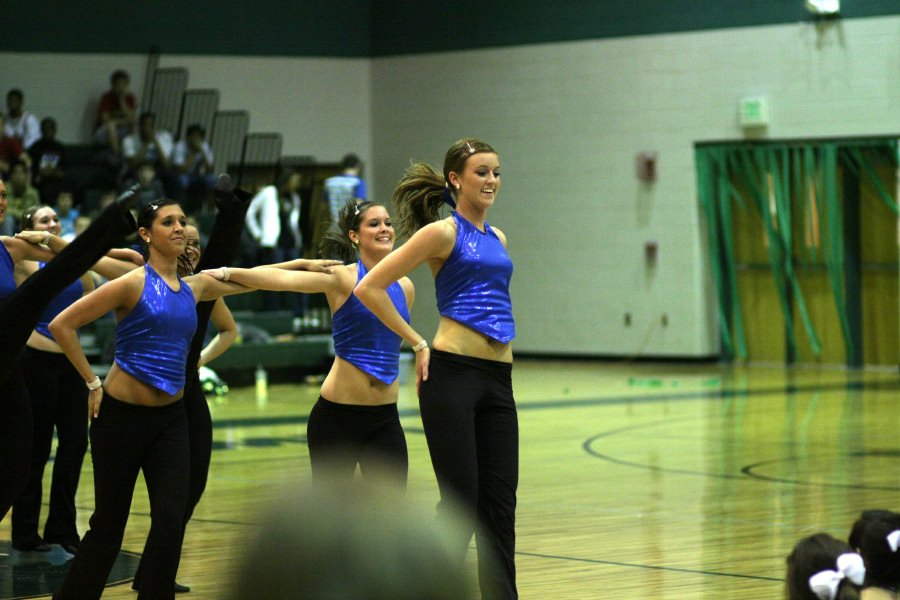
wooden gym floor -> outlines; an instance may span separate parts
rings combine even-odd
[[[896,370],[854,371],[821,369],[521,360],[513,367],[521,433],[517,556],[519,595],[524,599],[656,598],[660,600],[782,598],[784,558],[798,538],[820,530],[844,537],[861,509],[876,507],[898,509],[900,485],[900,436],[898,432],[898,375]],[[233,389],[224,401],[212,403],[215,443],[208,487],[187,532],[178,580],[194,589],[184,600],[224,598],[234,556],[256,524],[258,505],[276,491],[273,483],[310,478],[305,435],[306,417],[319,391],[315,385],[272,385],[265,405],[256,401],[254,388]],[[411,382],[401,392],[400,408],[410,450],[410,497],[431,507],[438,497]],[[143,482],[139,480],[123,550],[140,553],[150,522]],[[91,466],[86,459],[78,499],[80,531],[85,531],[93,502]],[[13,589],[9,556],[0,558],[0,599],[31,597]],[[103,597],[115,600],[136,597],[127,582],[108,589]],[[9,518],[0,525],[0,553],[8,552]]]

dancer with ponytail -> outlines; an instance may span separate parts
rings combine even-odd
[[[297,261],[250,269],[216,269],[204,273],[255,289],[325,294],[332,313],[335,359],[308,420],[307,433],[313,480],[321,482],[330,479],[350,481],[358,464],[363,477],[387,477],[405,490],[408,470],[407,445],[397,410],[400,338],[388,329],[354,297],[353,290],[359,280],[392,250],[395,237],[393,223],[385,206],[372,202],[349,202],[341,211],[320,245],[320,255],[350,263],[333,265],[331,275],[294,271]],[[389,302],[407,322],[414,295],[413,282],[404,277],[388,285]]]
[[[356,288],[355,295],[392,330],[410,344],[416,352],[416,371],[422,421],[441,495],[440,514],[455,500],[479,520],[479,530],[466,532],[458,542],[462,557],[474,532],[479,554],[479,578],[484,598],[516,598],[515,567],[515,515],[518,474],[518,421],[511,380],[513,354],[511,344],[515,331],[509,289],[513,266],[506,250],[506,236],[485,220],[500,190],[500,163],[496,150],[481,140],[466,137],[452,145],[446,154],[442,174],[423,162],[411,165],[395,189],[393,199],[398,211],[401,237],[411,236],[405,243],[371,270]],[[385,292],[390,282],[402,277],[426,262],[434,277],[440,319],[431,351],[426,340],[397,313]],[[456,210],[442,220],[439,211],[445,202]]]

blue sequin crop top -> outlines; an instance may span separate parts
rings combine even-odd
[[[14,292],[16,288],[14,276],[14,261],[3,243],[0,241],[0,303]]]
[[[84,287],[80,278],[69,285],[48,304],[35,327],[35,330],[44,336],[55,340],[48,327],[50,322],[60,313],[73,303],[81,298],[84,293]],[[46,263],[40,262],[38,267],[43,269]]]
[[[513,270],[513,264],[498,236],[486,221],[484,233],[454,211],[453,216],[457,226],[457,236],[454,248],[435,278],[437,305],[440,315],[456,321],[502,343],[507,343],[515,337],[515,328],[509,291],[509,284]]]
[[[126,317],[119,322],[116,330],[115,363],[126,372],[144,383],[173,395],[184,386],[187,355],[197,323],[195,299],[189,286],[179,277],[180,290],[176,292],[146,263],[144,288],[140,300]]]
[[[389,329],[351,293],[347,300],[333,315],[332,323],[335,354],[361,370],[387,384],[392,384],[399,374],[399,355],[402,339]],[[405,295],[399,283],[395,281],[386,289],[394,305],[402,317],[409,323],[410,318]],[[358,275],[357,284],[367,272],[361,260],[357,262]]]

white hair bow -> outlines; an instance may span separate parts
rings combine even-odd
[[[810,589],[821,600],[834,600],[837,596],[838,587],[845,577],[857,585],[862,585],[865,575],[865,568],[862,557],[856,553],[843,553],[837,559],[837,570],[823,570],[810,577],[809,582]],[[897,535],[900,536],[900,530]]]
[[[895,530],[887,535],[887,542],[893,552],[897,552],[898,548],[900,545],[900,530]]]

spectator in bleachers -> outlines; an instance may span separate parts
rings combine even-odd
[[[4,128],[4,134],[19,140],[25,150],[29,149],[40,137],[41,132],[38,118],[32,113],[23,109],[24,98],[23,93],[20,89],[14,88],[8,91],[6,99],[7,109],[7,116]]]
[[[177,171],[178,193],[187,200],[193,200],[197,197],[201,198],[200,205],[204,205],[206,200],[213,189],[217,179],[213,171],[214,166],[211,148],[205,138],[206,132],[200,124],[192,124],[186,130],[185,139],[177,142],[173,151],[172,162]],[[188,213],[194,212],[198,207],[196,201],[188,201],[185,206]]]
[[[115,201],[118,194],[117,189],[110,188],[101,190],[97,199],[97,206],[92,208],[90,212],[90,217],[93,219]]]
[[[342,160],[342,174],[325,179],[323,198],[329,209],[332,223],[336,223],[341,209],[348,202],[355,200],[359,202],[366,200],[367,193],[365,181],[360,176],[362,165],[361,161],[357,155],[352,153],[344,156]]]
[[[60,237],[67,239],[74,237],[75,229],[75,221],[80,215],[80,211],[74,207],[74,195],[71,189],[67,188],[63,188],[59,193],[56,200],[55,207],[56,212],[59,219],[61,230]]]
[[[125,70],[116,70],[110,77],[111,88],[101,97],[98,108],[98,116],[95,129],[95,141],[100,144],[109,148],[115,156],[121,154],[121,143],[125,136],[133,133],[136,121],[137,103],[135,97],[129,90],[130,77]]]
[[[0,131],[2,131],[2,136],[0,136],[0,175],[4,178],[8,175],[11,165],[18,160],[23,162],[30,168],[31,161],[29,155],[25,152],[21,142],[14,137],[8,136],[5,132],[5,125],[6,119],[4,114],[0,112]]]
[[[279,263],[299,258],[302,245],[302,235],[299,228],[301,201],[299,194],[301,179],[300,174],[288,168],[278,178],[277,185],[270,185],[262,188],[252,200],[248,209],[245,221],[247,231],[257,244],[256,260],[259,265]],[[281,308],[281,300],[278,294],[273,292],[265,292],[264,297],[264,309],[269,310],[277,310]],[[292,309],[296,317],[302,317],[305,312],[305,294],[292,294]]]
[[[9,214],[15,218],[18,223],[21,223],[23,213],[30,208],[40,204],[40,197],[37,190],[30,183],[30,175],[28,167],[22,161],[16,161],[11,164],[7,192],[8,192]]]
[[[127,136],[122,140],[122,150],[128,171],[126,176],[137,177],[137,172],[141,165],[148,163],[154,166],[156,176],[162,183],[167,196],[173,196],[174,185],[174,174],[172,170],[172,157],[173,143],[171,134],[167,131],[156,129],[156,115],[151,112],[143,112],[140,117],[137,132]]]
[[[135,208],[139,210],[148,204],[166,196],[163,185],[157,177],[156,170],[153,163],[149,162],[145,162],[137,168],[136,178],[127,180],[123,187],[123,191],[136,183],[140,185],[136,192],[136,199]]]
[[[49,204],[59,192],[63,184],[66,151],[64,146],[55,138],[57,129],[56,120],[50,117],[46,117],[40,122],[41,137],[27,150],[32,160],[32,182],[39,191],[43,203]]]

